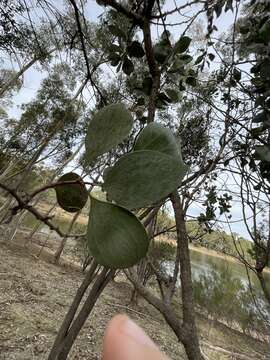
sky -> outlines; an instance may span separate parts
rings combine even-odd
[[[39,87],[41,82],[46,76],[46,72],[39,71],[38,67],[31,67],[25,74],[23,78],[23,87],[13,98],[14,105],[8,110],[10,117],[19,118],[21,112],[20,108],[21,104],[30,102],[35,96],[36,92]],[[242,210],[238,203],[234,203],[231,212],[233,220],[235,221],[231,226],[232,231],[241,234],[244,238],[249,238],[249,235],[243,223],[238,220],[242,218]],[[98,21],[98,17],[103,13],[104,8],[100,6],[93,0],[88,0],[85,9],[85,15],[88,21]],[[234,15],[230,10],[226,14],[222,14],[219,18],[215,20],[215,24],[218,28],[217,36],[223,32],[228,30],[233,21]],[[176,41],[183,29],[181,26],[174,26],[168,28],[173,37]],[[203,210],[203,208],[197,205],[191,207],[189,214],[193,216],[198,216]],[[166,21],[172,23],[178,23],[180,14],[176,13],[168,17]],[[166,0],[164,7],[165,11],[175,7],[175,0]],[[162,27],[157,27],[153,29],[154,35],[158,36],[162,31]],[[4,65],[17,69],[16,64],[5,63]],[[187,2],[185,1],[176,1],[177,5],[180,6]],[[189,16],[193,14],[189,11],[184,11],[184,15]],[[229,231],[228,226],[220,224],[227,232]],[[200,21],[206,21],[204,16],[200,16]],[[224,217],[220,220],[226,221]],[[225,176],[221,174],[220,176]]]

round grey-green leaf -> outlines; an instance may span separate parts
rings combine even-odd
[[[182,36],[176,43],[174,47],[175,54],[176,53],[181,53],[185,52],[188,48],[192,39],[186,36]]]
[[[131,152],[121,157],[115,165],[108,171],[104,177],[104,183],[103,188],[107,193],[108,198],[120,205],[130,209],[135,209],[145,207],[157,202],[167,196],[179,186],[187,170],[187,166],[177,158],[158,151],[144,150]]]
[[[146,256],[149,244],[149,239],[145,229],[136,216],[126,209],[111,203],[103,202],[91,197],[91,205],[87,233],[87,237],[88,247],[90,252],[99,264],[114,269],[127,268],[132,266],[139,262],[142,258]]]
[[[132,116],[129,110],[121,103],[113,104],[104,107],[95,114],[92,118],[89,123],[86,137],[85,141],[86,153],[86,160],[88,163],[94,160],[99,156],[107,152],[117,145],[127,137],[132,127],[133,121]]]
[[[82,209],[85,205],[87,201],[88,197],[88,193],[84,183],[80,176],[78,174],[70,172],[65,174],[59,178],[58,183],[61,183],[73,181],[78,181],[74,184],[70,183],[56,186],[55,189],[56,193],[57,201],[61,208],[68,212],[77,212]]]
[[[180,145],[171,130],[158,123],[152,122],[145,127],[139,134],[136,140],[134,147],[134,151],[143,150],[149,150],[158,151],[171,156],[178,158],[182,161],[181,154]]]

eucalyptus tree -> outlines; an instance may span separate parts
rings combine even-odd
[[[23,74],[33,66],[47,70],[54,58],[62,56],[64,50],[67,57],[76,47],[76,35],[73,31],[75,21],[74,18],[69,16],[68,9],[64,11],[60,6],[52,6],[45,1],[32,2],[31,5],[25,1],[18,0],[2,1],[0,7],[0,15],[1,19],[0,26],[0,52],[4,59],[1,65],[5,71],[10,71],[10,76],[0,83],[0,97],[2,98],[18,80],[22,82]]]
[[[42,36],[37,35],[38,30],[34,26],[26,2],[18,0],[13,0],[11,1],[3,1],[0,5],[0,47],[1,55],[5,56],[4,67],[5,69],[8,64],[9,76],[3,81],[1,81],[0,94],[1,98],[12,88],[27,70],[38,61],[44,59],[48,54],[47,48],[45,45],[45,38],[43,35],[43,43],[41,39]],[[11,67],[7,58],[9,58],[11,63],[17,62],[19,66],[19,71],[10,71]],[[48,53],[52,52],[51,48]]]
[[[73,100],[73,95],[76,82],[74,75],[68,65],[62,64],[54,66],[48,78],[44,79],[35,99],[27,104],[23,105],[23,112],[19,121],[7,122],[8,133],[5,138],[5,146],[2,150],[2,156],[10,161],[7,169],[4,165],[2,176],[4,182],[12,183],[15,188],[20,191],[27,190],[28,180],[34,167],[42,161],[50,160],[51,166],[65,160],[73,149],[80,141],[79,139],[84,127],[83,102],[77,100]],[[10,212],[10,208],[13,204],[12,198],[7,198],[1,209],[1,220],[5,221]]]

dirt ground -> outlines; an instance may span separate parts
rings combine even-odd
[[[0,241],[0,360],[47,359],[48,353],[61,322],[84,275],[80,271],[63,265],[59,266],[50,263],[50,257],[37,258],[33,253],[21,246],[20,242],[5,244]],[[116,313],[126,313],[145,329],[146,331],[167,355],[174,359],[186,359],[182,346],[177,341],[172,331],[166,324],[160,314],[143,300],[135,307],[128,304],[132,287],[122,277],[118,277],[115,282],[108,285],[98,302],[94,310],[80,334],[70,354],[69,359],[100,359],[104,329],[108,321]],[[199,317],[198,321],[203,351],[210,360],[241,359],[270,360],[270,346],[231,330],[222,325],[213,325],[209,333],[209,323]]]

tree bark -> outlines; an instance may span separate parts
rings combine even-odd
[[[69,237],[65,236],[61,239],[61,241],[58,248],[57,249],[54,255],[54,262],[57,263],[59,262],[60,257],[62,253],[68,238]],[[80,209],[73,217],[73,218],[70,223],[68,229],[67,234],[70,234],[75,223],[81,213],[81,211]]]
[[[48,359],[49,360],[66,360],[74,342],[92,310],[97,300],[108,283],[113,278],[115,271],[107,268],[103,268],[103,269],[93,285],[91,290],[78,315],[71,325],[68,330],[57,345],[52,355],[52,351]],[[71,316],[69,319],[69,324],[71,323],[70,320]]]
[[[203,358],[200,349],[195,317],[195,309],[194,305],[192,283],[191,270],[190,253],[189,255],[188,240],[185,222],[180,199],[178,192],[176,191],[171,195],[171,199],[174,211],[177,234],[177,241],[179,241],[181,246],[179,255],[180,265],[181,292],[183,311],[183,321],[184,333],[183,344],[187,353],[189,360],[202,360]]]
[[[68,311],[59,330],[54,342],[53,346],[49,355],[48,360],[52,360],[57,358],[56,356],[58,352],[58,349],[59,345],[63,340],[66,335],[71,324],[74,318],[81,301],[86,291],[89,286],[95,275],[95,273],[98,267],[98,264],[94,261],[93,261],[91,266],[78,290]]]
[[[256,273],[260,283],[262,289],[265,297],[269,305],[270,305],[270,287],[268,287],[266,282],[265,281],[263,274],[263,272],[261,271],[257,271]]]

